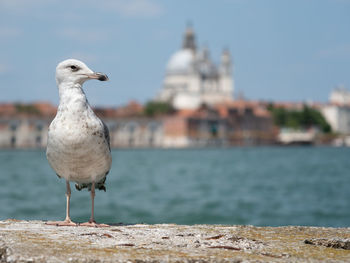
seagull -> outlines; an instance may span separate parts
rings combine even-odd
[[[105,123],[97,117],[91,108],[82,87],[83,83],[90,79],[96,79],[102,81],[108,81],[107,75],[93,71],[86,66],[83,62],[73,59],[68,59],[58,64],[56,71],[56,80],[59,92],[60,100],[56,115],[49,127],[46,156],[50,165],[56,173],[59,178],[64,178],[66,182],[66,217],[64,221],[46,222],[50,225],[65,226],[78,226],[70,219],[70,197],[71,195],[70,182],[75,182],[76,189],[80,191],[81,189],[86,188],[91,192],[91,217],[89,221],[79,225],[97,227],[109,225],[97,224],[94,218],[94,205],[95,189],[106,190],[104,183],[110,170],[112,160],[111,156],[109,131]]]

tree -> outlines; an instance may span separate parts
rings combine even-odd
[[[174,109],[169,103],[163,102],[149,101],[151,102],[147,102],[144,109],[144,115],[152,117],[158,115],[169,114],[175,111],[174,110]]]
[[[39,110],[35,105],[29,104],[21,104],[17,103],[15,104],[16,112],[19,113],[24,113],[34,115],[40,115],[40,111]]]
[[[276,108],[273,104],[269,104],[267,108],[272,114],[274,121],[275,125],[282,127],[287,127],[297,129],[304,129],[309,128],[313,126],[317,126],[325,133],[331,133],[331,127],[320,112],[318,110],[305,105],[302,110],[287,110],[283,108]]]

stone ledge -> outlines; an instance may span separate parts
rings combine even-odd
[[[41,221],[27,221],[8,220],[0,222],[0,262],[168,262],[306,262],[345,262],[350,260],[350,251],[348,247],[350,236],[350,228],[297,227],[299,226],[276,227],[233,226],[211,225],[198,225],[190,226],[169,224],[149,225],[118,225],[105,228],[73,227],[59,227],[46,225]]]

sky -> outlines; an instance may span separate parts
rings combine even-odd
[[[161,88],[167,62],[172,54],[181,48],[183,35],[187,24],[191,23],[195,32],[198,46],[208,46],[212,59],[218,63],[222,49],[226,47],[230,50],[234,64],[235,95],[243,94],[246,99],[276,101],[313,101],[326,102],[332,89],[339,85],[350,88],[350,0],[177,0],[69,0],[0,0],[0,102],[22,102],[47,101],[57,105],[59,101],[55,78],[55,67],[63,59],[74,58],[82,60],[93,70],[105,73],[111,78],[109,82],[90,81],[83,85],[90,103],[95,106],[121,106],[133,99],[143,103],[154,98]]]

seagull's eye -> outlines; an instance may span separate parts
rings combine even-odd
[[[69,67],[72,68],[70,69],[74,72],[79,70],[79,67],[73,65]]]

